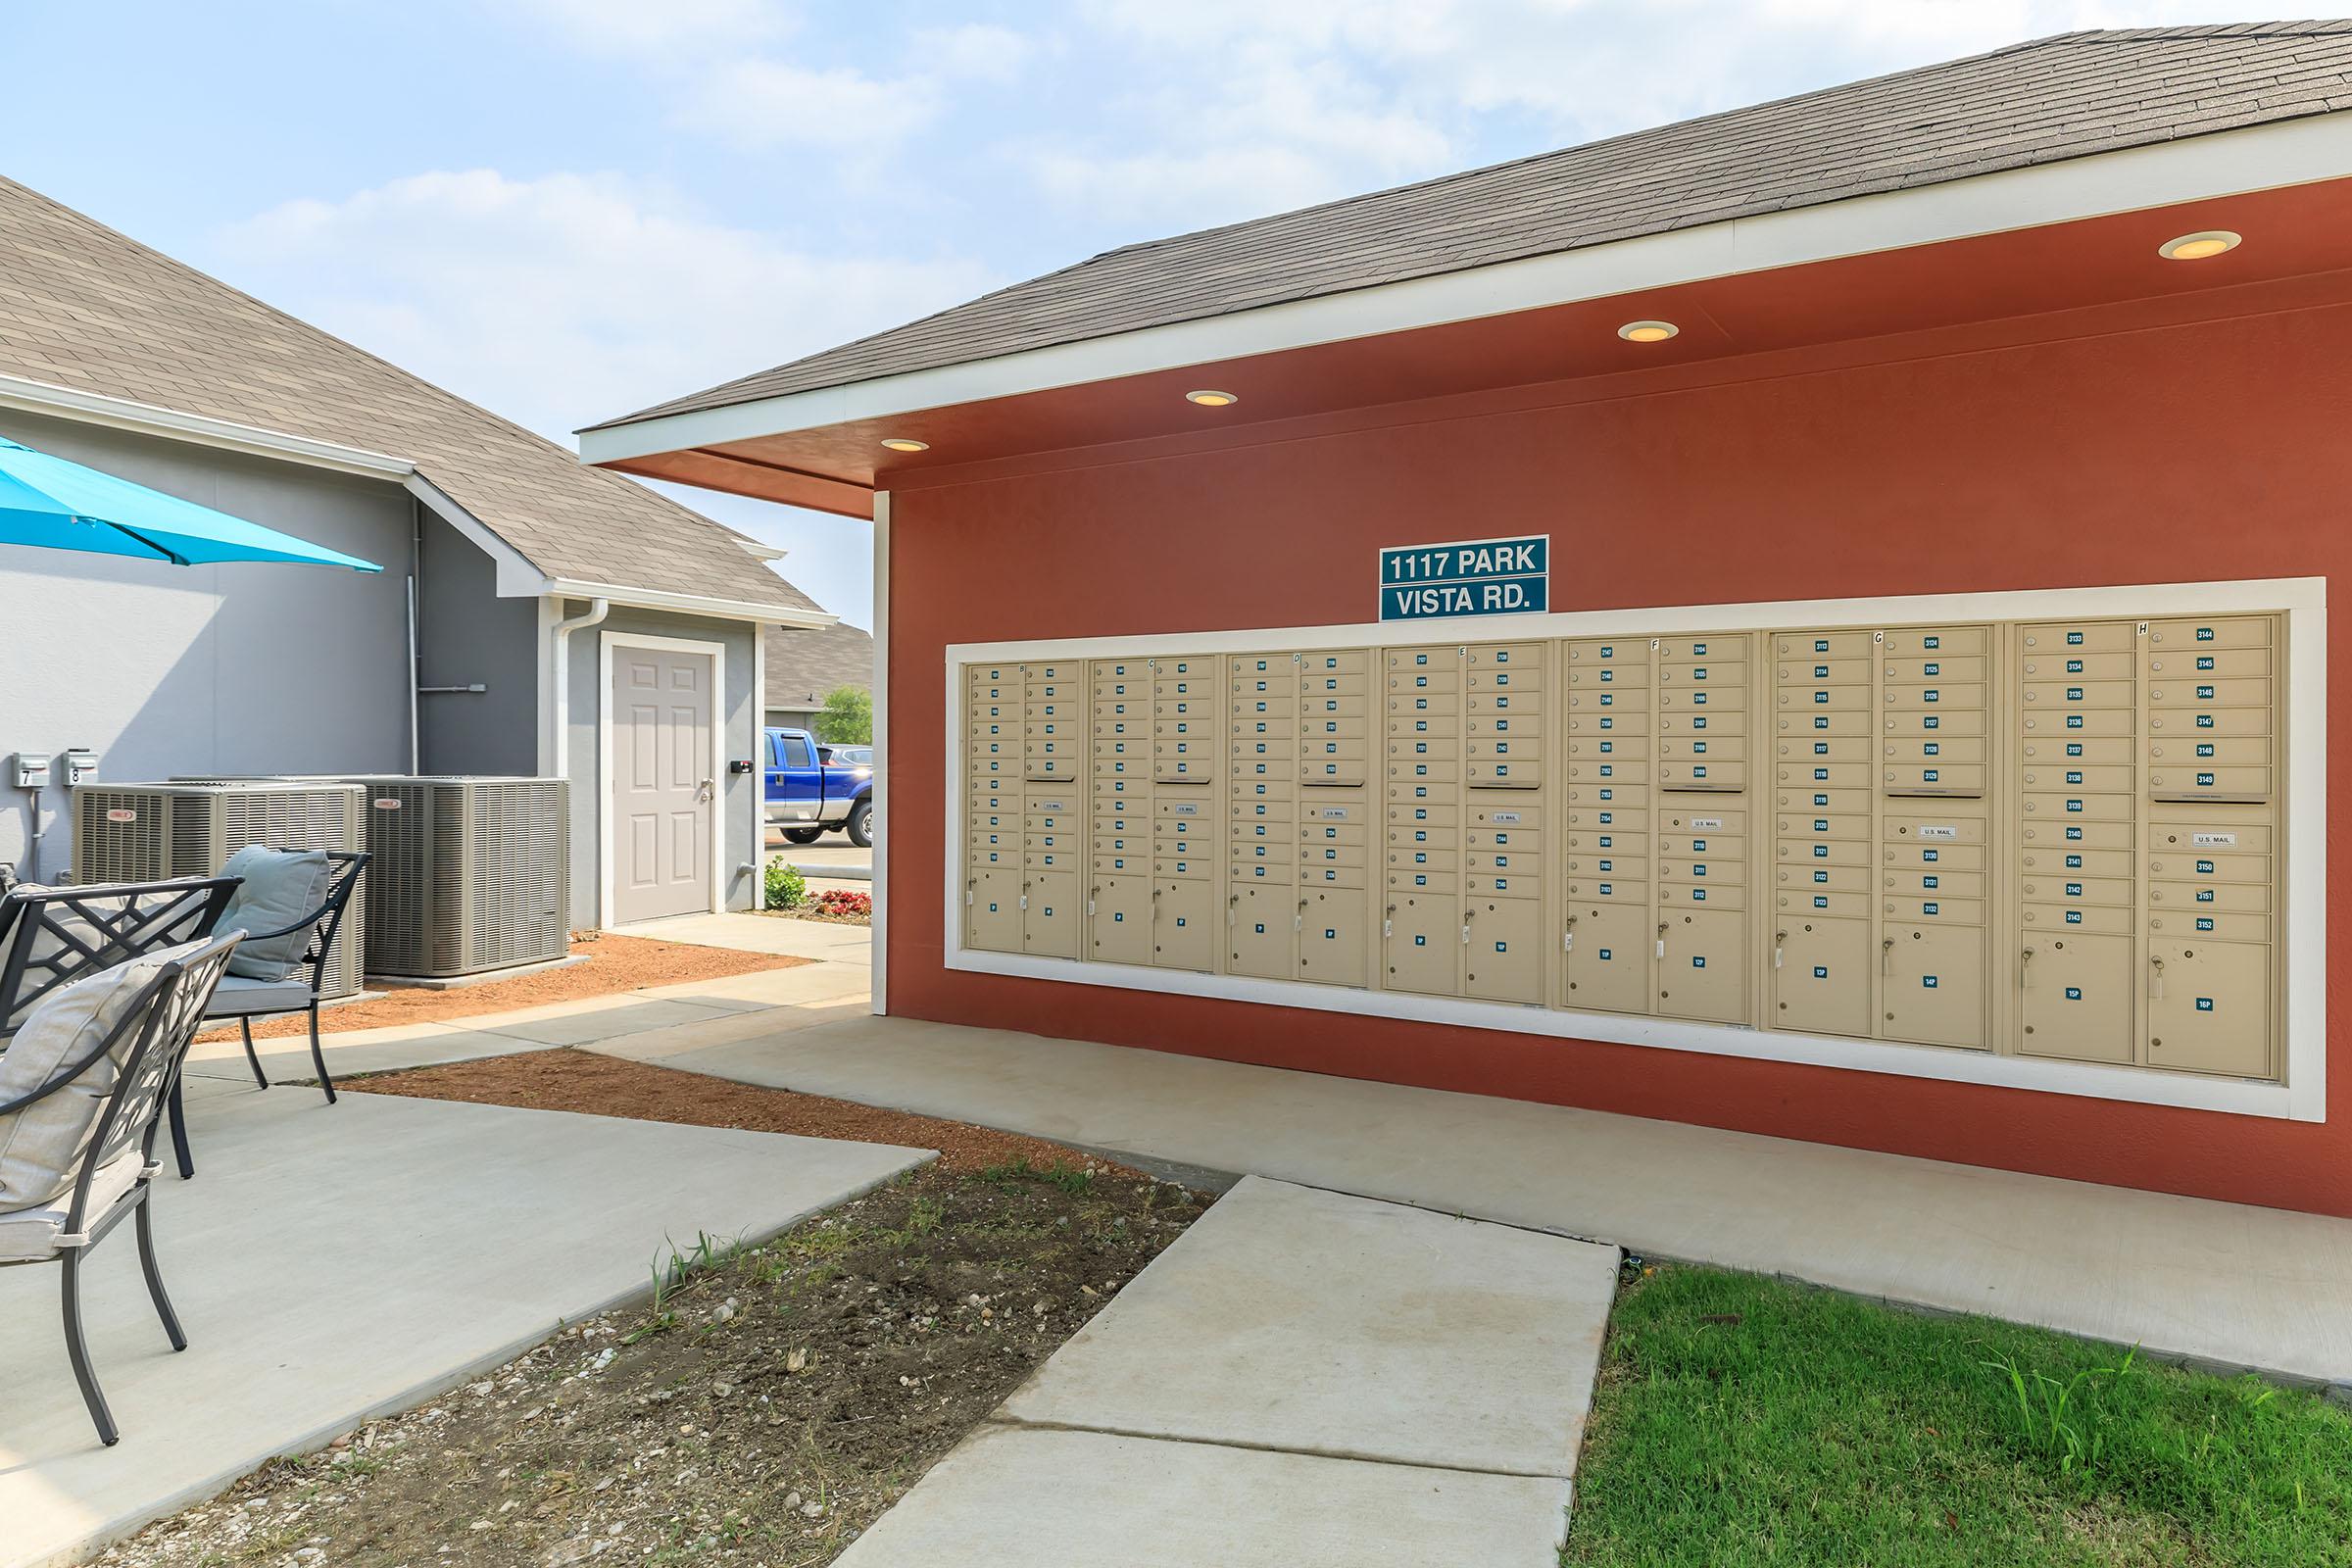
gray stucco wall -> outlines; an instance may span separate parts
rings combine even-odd
[[[0,545],[0,759],[19,750],[57,753],[77,744],[99,751],[101,778],[130,780],[208,772],[406,771],[410,747],[405,623],[412,501],[398,485],[67,421],[0,410],[0,436],[382,564],[381,574],[280,564],[179,567],[163,563]],[[63,783],[47,792],[42,872],[54,875],[70,867],[70,806]],[[23,863],[28,819],[20,793],[0,789],[0,860]]]
[[[567,764],[572,783],[573,924],[578,927],[596,926],[600,917],[597,850],[601,842],[598,745],[598,715],[602,705],[599,655],[605,633],[633,633],[720,643],[725,650],[721,711],[726,760],[756,760],[760,711],[754,688],[754,647],[758,628],[751,623],[613,606],[605,622],[571,633],[566,658],[570,680]],[[750,869],[759,862],[759,772],[721,777],[724,903],[728,908],[751,908],[756,896],[756,877]],[[564,618],[587,612],[587,602],[573,600],[560,607]]]
[[[421,772],[534,775],[539,771],[539,684],[546,661],[539,651],[536,598],[496,598],[496,565],[490,556],[429,511],[424,514],[419,555],[419,685],[426,687],[485,684],[485,693],[423,693],[418,700]]]

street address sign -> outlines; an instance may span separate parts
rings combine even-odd
[[[1440,619],[1486,614],[1544,612],[1548,603],[1548,534],[1382,549],[1379,563],[1380,621]]]

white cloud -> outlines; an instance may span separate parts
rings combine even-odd
[[[775,60],[755,57],[718,65],[686,91],[676,117],[681,124],[721,135],[740,146],[759,149],[787,145],[818,146],[842,150],[870,150],[900,142],[929,125],[938,109],[934,86],[924,79],[882,81],[846,67],[812,71]]]
[[[789,34],[798,25],[795,11],[776,0],[507,0],[508,5],[527,18],[559,28],[578,46],[597,52],[638,57],[650,51],[739,49]]]
[[[571,428],[795,358],[969,297],[998,281],[974,261],[812,253],[684,210],[657,189],[618,177],[561,173],[523,180],[485,171],[416,174],[332,201],[291,201],[222,231],[223,272],[262,297],[494,411],[562,440]]]
[[[1016,79],[1040,48],[1036,40],[1011,29],[988,24],[967,24],[950,27],[918,29],[912,36],[908,56],[922,63],[927,71],[945,76],[1004,84]]]

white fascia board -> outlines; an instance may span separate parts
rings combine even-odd
[[[496,570],[496,596],[525,598],[541,596],[549,591],[550,577],[510,543],[471,514],[469,511],[422,475],[412,473],[406,481],[407,488],[418,501],[491,559]]]
[[[579,432],[583,461],[602,464],[1437,325],[1729,276],[2352,175],[2352,114],[2331,114],[1740,219],[992,358]]]
[[[545,578],[535,592],[560,598],[578,599],[604,598],[616,605],[675,612],[716,618],[744,620],[814,630],[838,623],[839,615],[819,610],[802,610],[777,605],[693,595],[565,578]]]
[[[0,373],[0,408],[11,409],[373,478],[405,479],[415,472],[414,464],[400,458],[277,431]]]

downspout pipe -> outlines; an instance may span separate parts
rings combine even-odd
[[[610,610],[610,601],[601,597],[592,600],[587,610],[580,614],[557,621],[552,628],[552,708],[554,728],[551,771],[554,777],[568,779],[568,734],[569,689],[567,650],[569,636],[573,631],[596,625],[606,619]]]

